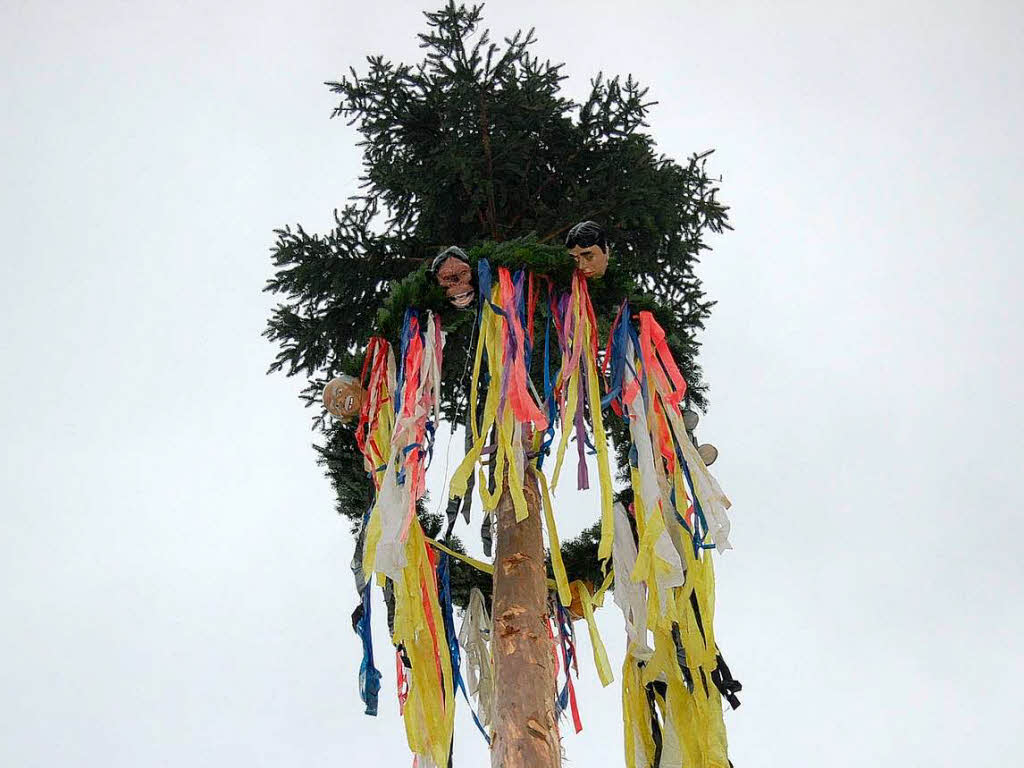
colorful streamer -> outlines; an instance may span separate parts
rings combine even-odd
[[[589,487],[585,447],[591,444],[596,455],[601,495],[601,535],[599,543],[598,556],[606,568],[612,554],[613,523],[612,510],[613,497],[607,438],[603,423],[597,364],[598,330],[585,279],[578,270],[573,277],[571,293],[551,301],[552,312],[555,317],[562,355],[562,365],[555,385],[558,401],[562,432],[556,453],[551,483],[552,489],[557,486],[569,438],[574,429],[579,456],[577,467],[577,488],[582,489]],[[593,436],[592,444],[585,429],[585,417],[589,413]]]
[[[601,362],[598,328],[585,277],[577,271],[569,292],[557,293],[548,280],[548,311],[545,325],[543,399],[530,381],[538,287],[534,275],[501,267],[493,272],[483,259],[478,264],[480,303],[471,385],[466,456],[450,478],[451,497],[464,498],[475,472],[485,513],[492,515],[503,492],[510,496],[517,521],[529,515],[524,488],[528,472],[536,474],[553,575],[549,635],[556,668],[556,711],[570,713],[575,731],[583,729],[572,673],[579,674],[572,618],[586,621],[598,677],[605,686],[614,678],[594,615],[609,588],[623,614],[628,643],[621,673],[627,768],[729,767],[721,698],[738,707],[739,683],[734,680],[715,639],[713,549],[729,549],[729,501],[701,459],[682,421],[687,385],[669,349],[666,334],[649,311],[634,316],[625,301],[614,319]],[[416,515],[440,413],[440,389],[444,335],[432,314],[407,311],[396,355],[384,339],[371,339],[360,380],[367,392],[355,435],[377,495],[360,534],[356,559],[365,580],[373,573],[392,590],[399,701],[409,745],[422,768],[449,764],[456,693],[461,690],[479,730],[489,742],[495,694],[490,644],[491,623],[483,593],[473,589],[457,636],[450,583],[453,558],[489,574],[494,568],[425,536]],[[572,437],[577,447],[577,488],[588,488],[587,451],[596,457],[601,499],[601,532],[597,555],[606,576],[600,587],[570,578],[564,563],[551,499]],[[604,408],[627,421],[632,504],[614,503]],[[362,599],[352,623],[364,646],[359,688],[368,714],[376,714],[380,684],[371,646],[369,585],[356,579]],[[550,482],[540,468],[554,443],[556,422],[560,427]],[[561,353],[559,371],[552,377],[552,336]],[[491,484],[484,474],[483,463],[490,463]]]
[[[523,520],[528,514],[523,487],[527,461],[523,443],[524,429],[544,431],[548,425],[547,417],[536,403],[527,376],[528,354],[527,336],[522,321],[524,309],[523,272],[512,276],[507,268],[498,268],[498,282],[492,285],[490,267],[486,260],[481,260],[478,266],[481,293],[491,299],[482,306],[470,393],[470,421],[473,432],[473,442],[463,461],[453,474],[450,485],[450,497],[461,497],[466,493],[469,477],[484,452],[489,434],[494,431],[496,438],[491,460],[494,464],[494,489],[489,489],[481,467],[478,487],[485,511],[493,511],[503,491],[508,487],[517,520]],[[485,364],[487,368],[487,387],[482,418],[478,418],[477,402]]]
[[[610,367],[610,386],[605,402],[629,421],[631,478],[636,539],[625,507],[616,507],[614,567],[620,575],[614,596],[624,615],[629,643],[623,669],[623,700],[627,766],[634,768],[674,765],[696,765],[718,768],[729,767],[720,696],[729,695],[731,704],[739,687],[727,669],[714,639],[714,574],[709,549],[728,549],[728,501],[687,436],[680,408],[687,386],[668,348],[664,332],[649,312],[639,313],[639,331],[633,322],[628,303],[623,303],[610,336],[606,362]]]
[[[420,765],[447,765],[454,723],[454,697],[459,659],[452,620],[446,568],[442,569],[440,592],[435,561],[416,515],[416,505],[424,495],[426,464],[432,449],[434,428],[439,419],[439,391],[444,336],[431,313],[422,324],[418,311],[408,310],[403,323],[398,374],[387,342],[376,340],[369,345],[363,375],[369,394],[357,428],[357,441],[373,478],[377,496],[366,525],[362,567],[365,575],[377,572],[379,581],[388,580],[394,597],[393,641],[397,649],[396,660],[400,710],[404,720],[408,743]],[[366,589],[360,627],[368,641],[369,599]]]

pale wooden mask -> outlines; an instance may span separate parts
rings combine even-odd
[[[366,393],[357,380],[347,375],[341,375],[329,381],[324,390],[323,399],[325,407],[333,416],[343,421],[349,421],[359,416]]]

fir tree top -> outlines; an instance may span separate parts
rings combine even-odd
[[[357,521],[369,502],[370,488],[349,428],[326,422],[318,401],[323,386],[334,374],[357,372],[368,337],[380,333],[393,288],[408,284],[446,246],[459,245],[468,250],[526,237],[539,249],[560,244],[567,230],[578,221],[596,218],[608,232],[616,276],[641,301],[658,308],[697,405],[703,402],[695,336],[712,309],[694,272],[708,232],[727,230],[727,208],[717,201],[718,187],[705,168],[710,151],[692,155],[684,165],[659,153],[647,129],[648,91],[631,78],[594,76],[588,97],[579,104],[561,94],[564,67],[531,54],[535,31],[517,32],[498,45],[482,27],[482,5],[467,7],[450,1],[443,9],[426,13],[427,31],[419,35],[425,58],[416,64],[394,63],[379,55],[367,56],[365,68],[326,84],[341,99],[331,115],[348,120],[360,132],[363,163],[360,193],[335,213],[335,229],[322,235],[308,233],[300,226],[278,229],[272,257],[276,270],[265,289],[281,298],[263,333],[281,348],[269,370],[308,378],[302,398],[318,411],[313,422],[327,434],[327,445],[318,449],[338,493],[338,510]],[[461,370],[461,344],[451,342],[445,352],[453,368]]]

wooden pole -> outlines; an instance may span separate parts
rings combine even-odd
[[[491,750],[491,768],[561,768],[561,752],[555,709],[556,688],[552,644],[548,634],[547,589],[538,480],[530,470],[524,489],[530,515],[517,524],[510,494],[506,487],[497,506],[497,535],[493,593],[493,625],[492,650],[495,683],[494,728]]]

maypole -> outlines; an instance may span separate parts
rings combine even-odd
[[[494,767],[552,768],[562,761],[563,740],[585,729],[587,703],[577,696],[577,676],[587,668],[605,685],[620,684],[627,768],[727,767],[723,701],[735,708],[739,687],[726,664],[714,626],[714,557],[729,547],[728,500],[708,470],[718,451],[694,440],[697,410],[707,407],[695,340],[712,306],[695,271],[708,234],[730,228],[705,151],[680,164],[661,153],[646,129],[651,99],[636,80],[597,76],[580,102],[561,93],[562,66],[535,55],[533,31],[502,36],[498,45],[481,26],[482,7],[449,3],[426,15],[423,61],[406,64],[375,56],[328,87],[341,98],[334,112],[358,129],[364,166],[360,193],[335,213],[336,227],[323,235],[283,226],[273,250],[276,272],[266,288],[280,297],[265,334],[282,347],[270,369],[309,376],[303,399],[326,407],[314,419],[327,438],[317,450],[337,493],[337,508],[358,532],[352,564],[358,599],[351,623],[359,638],[358,691],[369,716],[390,702],[399,709],[415,768],[450,766],[456,707],[468,706]],[[612,605],[622,611],[628,650],[620,660],[607,654],[594,616]],[[441,422],[464,434],[464,457],[448,465],[449,449],[434,450]],[[599,511],[577,537],[562,543],[557,526],[582,507]],[[427,470],[440,454],[450,497],[426,501]],[[555,509],[551,491],[573,483],[588,503]],[[374,647],[370,616],[387,616],[390,653]],[[471,557],[464,543],[479,531],[484,557]],[[593,658],[578,654],[577,631],[588,634]]]

